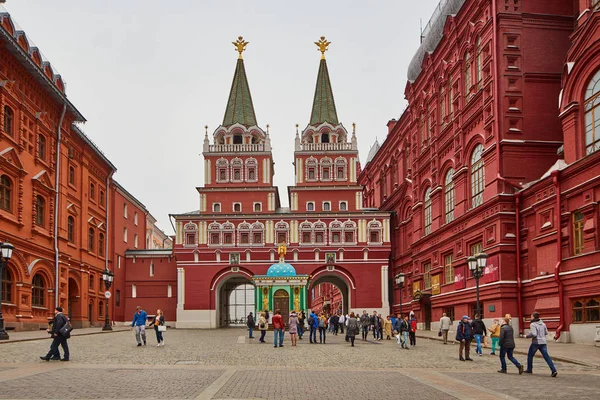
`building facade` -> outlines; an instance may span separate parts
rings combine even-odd
[[[173,216],[177,232],[173,251],[177,266],[177,327],[219,327],[243,322],[249,311],[280,308],[284,315],[293,309],[309,309],[313,299],[307,294],[320,283],[327,282],[341,288],[343,312],[360,308],[388,310],[389,213],[362,209],[362,187],[357,184],[357,176],[360,169],[355,132],[349,133],[338,119],[324,54],[329,44],[323,37],[318,43],[322,52],[310,121],[301,132],[297,127],[295,137],[295,185],[288,188],[290,208],[281,208],[277,189],[273,184],[274,171],[269,126],[264,130],[257,124],[242,56],[246,42],[240,37],[236,44],[240,53],[223,122],[214,132],[211,141],[206,131],[203,153],[205,164],[204,186],[197,189],[200,197],[200,210]],[[283,259],[278,253],[283,249]]]
[[[394,289],[394,310],[414,310],[423,327],[435,329],[443,311],[455,319],[474,314],[476,299],[475,281],[466,264],[467,257],[485,251],[489,260],[479,286],[483,317],[487,319],[510,314],[521,332],[528,327],[529,315],[535,310],[541,312],[550,328],[565,340],[591,341],[593,322],[598,322],[598,283],[597,207],[594,202],[598,191],[597,136],[594,126],[595,75],[599,65],[594,44],[597,6],[594,1],[552,2],[454,1],[442,1],[424,33],[423,41],[409,68],[405,94],[409,104],[399,119],[388,122],[388,136],[364,168],[358,182],[365,185],[365,205],[393,211],[392,226],[393,275],[402,272],[407,276],[402,291]]]

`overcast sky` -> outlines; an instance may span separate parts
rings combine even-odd
[[[199,202],[195,187],[203,185],[202,143],[206,124],[211,134],[222,122],[237,57],[232,41],[242,34],[249,43],[243,56],[258,122],[263,129],[269,123],[275,164],[275,183],[279,188],[282,204],[288,206],[287,186],[294,184],[293,160],[295,124],[305,127],[309,120],[320,54],[313,43],[323,34],[332,43],[326,55],[339,119],[349,132],[356,121],[360,157],[363,167],[370,148],[377,137],[381,143],[386,136],[388,119],[399,117],[406,104],[404,93],[407,67],[419,44],[420,20],[426,24],[439,0],[314,1],[142,0],[7,0],[5,8],[66,81],[68,97],[89,121],[82,128],[119,170],[114,178],[147,207],[167,233],[173,233],[167,214],[198,210]]]

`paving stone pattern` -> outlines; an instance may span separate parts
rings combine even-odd
[[[364,371],[323,371],[255,370],[253,371],[238,371],[216,395],[213,399],[233,399],[246,398],[304,400],[308,398],[323,399],[381,399],[389,397],[395,391],[402,394],[402,398],[414,400],[421,399],[454,399],[456,398],[394,372]]]
[[[73,399],[86,398],[90,399],[107,398],[177,399],[183,399],[194,398],[222,374],[224,370],[193,371],[173,369],[169,370],[149,369],[70,369],[65,368],[35,375],[3,382],[0,392],[0,398],[5,399]]]

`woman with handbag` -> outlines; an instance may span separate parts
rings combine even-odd
[[[261,333],[261,335],[259,341],[261,343],[265,343],[265,335],[268,328],[268,321],[266,317],[265,312],[262,312],[258,320],[258,326]]]
[[[156,313],[156,315],[152,323],[153,326],[156,334],[157,342],[158,342],[157,347],[162,346],[164,346],[164,341],[163,334],[166,330],[166,325],[164,325],[165,321],[162,310],[158,309]]]

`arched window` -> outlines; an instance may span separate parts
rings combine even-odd
[[[134,225],[138,226],[138,213],[136,212],[134,212]]]
[[[12,202],[13,184],[11,179],[6,175],[2,175],[0,178],[0,208],[12,213]]]
[[[12,275],[7,266],[6,265],[2,272],[2,295],[1,302],[12,303],[13,293],[13,288]]]
[[[347,178],[347,163],[346,159],[342,157],[338,157],[335,161],[335,180],[338,181],[345,181]]]
[[[67,236],[68,240],[70,243],[74,243],[75,235],[75,220],[73,216],[69,216],[68,219]]]
[[[355,244],[356,242],[356,223],[352,221],[348,221],[343,224],[344,239],[344,243],[347,244]]]
[[[329,133],[322,133],[321,136],[321,143],[329,143],[330,141],[330,137]]]
[[[252,243],[255,245],[263,245],[264,243],[263,239],[264,237],[264,226],[263,224],[259,222],[255,222],[251,227],[252,239]]]
[[[455,196],[454,184],[453,179],[454,170],[451,167],[446,174],[444,191],[445,201],[445,223],[448,223],[454,220]]]
[[[214,222],[209,225],[208,229],[209,233],[209,244],[212,245],[219,245],[221,241],[221,237],[220,232],[221,228],[220,224]]]
[[[585,129],[586,135],[585,139],[586,147],[586,155],[591,154],[600,149],[600,70],[598,70],[588,85],[585,95]]]
[[[301,244],[311,244],[312,242],[312,224],[309,222],[305,222],[300,225],[301,239]]]
[[[306,180],[309,181],[315,181],[318,179],[317,174],[317,168],[318,164],[316,159],[312,157],[310,157],[306,162]]]
[[[464,60],[464,71],[465,95],[465,99],[468,100],[472,83],[471,68],[471,59],[470,52],[466,52]]]
[[[288,236],[289,238],[289,225],[288,223],[284,221],[279,221],[281,222],[276,223],[275,228],[277,243],[275,244],[284,243],[289,243]]]
[[[262,204],[260,202],[256,202],[255,204],[254,202],[254,212],[261,212],[262,210]]]
[[[248,159],[247,159],[245,163],[246,167],[246,173],[247,175],[246,180],[250,182],[256,182],[258,179],[258,164],[256,159],[252,158]]]
[[[91,226],[88,230],[88,251],[93,252],[94,250],[95,232],[94,228],[91,228]]]
[[[36,225],[43,227],[45,226],[45,200],[41,195],[37,195],[36,198],[36,214],[35,221]]]
[[[134,234],[134,248],[138,248],[138,234]]]
[[[237,182],[242,182],[243,166],[242,159],[236,158],[231,161],[231,167],[232,179],[230,180]]]
[[[126,244],[128,240],[128,232],[127,228],[124,228],[123,233],[123,240]]]
[[[123,214],[124,218],[128,218],[128,209],[127,204],[124,204],[123,209]]]
[[[38,156],[40,159],[45,160],[46,158],[46,137],[40,134],[39,136],[38,134]]]
[[[246,245],[250,244],[250,224],[243,222],[238,225],[238,244],[241,245]]]
[[[368,228],[369,240],[369,244],[381,244],[382,242],[382,226],[380,222],[378,221],[373,221],[369,223]]]
[[[103,233],[99,233],[98,240],[98,253],[100,256],[104,256],[104,245],[105,247],[104,235]]]
[[[431,233],[432,217],[432,209],[431,192],[431,188],[428,188],[425,194],[424,201],[424,235],[427,235]]]
[[[32,283],[32,306],[44,307],[44,292],[45,294],[44,280],[40,274],[36,274],[33,278]]]
[[[316,222],[313,227],[315,244],[322,244],[320,245],[326,244],[327,239],[326,234],[327,229],[325,224],[322,222]]]
[[[483,203],[483,197],[485,177],[484,168],[484,161],[482,155],[484,149],[482,144],[478,144],[472,152],[471,161],[471,205],[473,209]]]
[[[13,111],[9,106],[5,106],[4,109],[4,130],[8,135],[13,136],[14,136],[13,130],[14,124],[14,115]]]
[[[222,225],[223,237],[223,245],[232,246],[234,245],[234,225],[231,223],[227,222]]]
[[[233,206],[233,211],[236,212],[241,212],[242,208],[241,203],[234,203]]]
[[[478,37],[477,42],[477,47],[476,52],[477,50],[476,59],[476,77],[477,89],[481,88],[482,74],[482,67],[483,69],[482,60],[482,54],[481,39],[482,38]]]
[[[221,212],[221,204],[219,203],[213,203],[213,212],[217,213],[220,212]]]
[[[342,225],[339,221],[336,220],[331,222],[329,226],[329,230],[330,240],[331,244],[338,244],[342,243],[342,234],[343,230]]]
[[[99,319],[103,318],[104,314],[104,303],[103,301],[99,301],[98,304],[98,317]]]
[[[339,204],[340,211],[347,211],[347,202],[343,201],[342,200]]]
[[[575,212],[573,215],[573,235],[574,255],[578,255],[583,253],[584,247],[584,228],[585,218],[583,213],[579,212]]]
[[[69,183],[73,185],[75,184],[75,170],[73,166],[69,166]]]
[[[446,93],[444,85],[443,84],[440,88],[440,98],[439,96],[440,102],[440,126],[444,126],[446,114],[446,106],[447,100]]]
[[[90,183],[89,191],[89,195],[91,200],[95,201],[95,185],[94,183]]]
[[[326,158],[321,159],[320,166],[321,164],[321,180],[324,181],[330,181],[332,178],[332,160],[328,157],[324,157]]]
[[[243,138],[242,134],[234,134],[233,139],[233,144],[243,144]]]
[[[307,205],[307,211],[314,211],[314,202],[308,202]]]

